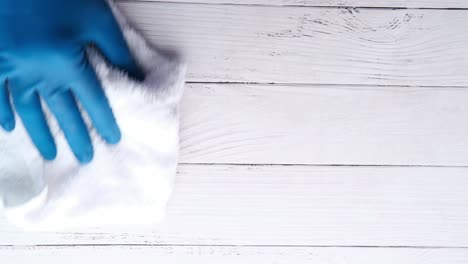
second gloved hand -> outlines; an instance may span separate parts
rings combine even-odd
[[[93,159],[93,149],[88,131],[78,107],[78,101],[90,117],[95,128],[105,141],[111,144],[120,142],[121,134],[107,99],[99,81],[87,58],[86,47],[93,44],[115,66],[127,71],[134,78],[141,79],[143,75],[134,62],[119,27],[107,2],[102,0],[0,0],[0,125],[9,132],[15,128],[14,109],[17,113],[36,147],[45,159],[51,160],[55,158],[57,149],[45,118],[40,99],[41,97],[57,120],[72,150],[79,161],[85,163]]]

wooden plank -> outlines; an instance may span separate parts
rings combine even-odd
[[[205,3],[211,4],[256,5],[267,5],[290,6],[305,6],[328,7],[383,7],[406,8],[468,8],[468,2],[464,0],[446,0],[442,1],[432,0],[132,0],[135,1],[151,1],[160,2]],[[121,1],[129,1],[127,0],[118,0]]]
[[[188,75],[188,81],[234,82],[359,84],[447,86],[468,86],[468,32],[465,27],[468,22],[468,17],[465,10],[402,10],[380,9],[351,9],[292,7],[181,4],[149,2],[125,2],[119,4],[151,41],[165,48],[176,49],[184,52],[190,65]]]
[[[207,247],[191,246],[184,247],[172,246],[157,247],[123,246],[83,247],[76,247],[0,247],[0,262],[4,263],[27,264],[33,263],[38,264],[67,264],[95,263],[97,259],[102,263],[124,264],[131,263],[147,264],[145,263],[186,264],[200,263],[209,264],[217,264],[221,263],[230,264],[238,263],[249,264],[265,264],[269,263],[284,264],[297,263],[295,264],[310,263],[333,264],[339,263],[356,264],[392,264],[396,263],[405,264],[417,264],[421,263],[428,264],[459,264],[468,262],[468,249],[412,249],[404,248],[400,249],[388,248],[320,248],[268,247],[223,247],[211,246]]]
[[[103,244],[226,245],[251,245],[280,246],[285,245],[308,246],[312,245],[333,246],[383,246],[468,247],[468,168],[349,167],[303,166],[209,166],[184,165],[179,168],[175,193],[171,202],[166,222],[150,230],[110,230],[105,227],[95,230],[81,230],[73,232],[31,234],[17,231],[5,224],[0,224],[0,245]]]
[[[345,164],[376,165],[441,165],[468,166],[468,89],[448,88],[368,87],[346,86],[286,86],[193,84],[188,85],[182,107],[182,162],[191,163],[282,164]]]

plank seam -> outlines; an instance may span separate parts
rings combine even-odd
[[[123,244],[120,243],[116,244],[48,244],[26,245],[0,245],[0,249],[3,248],[18,248],[35,247],[39,248],[64,247],[109,247],[113,246],[118,247],[118,246],[125,247],[227,247],[250,248],[368,248],[373,249],[371,248],[406,249],[468,249],[468,246],[415,246],[393,245],[378,246],[370,245],[257,245],[251,244],[253,245],[218,244],[220,245],[214,244]]]
[[[310,8],[333,9],[375,9],[386,10],[384,9],[393,10],[454,10],[452,11],[468,10],[468,8],[448,8],[426,7],[401,7],[379,6],[374,7],[364,6],[340,5],[328,5],[324,6],[314,5],[297,5],[279,4],[275,5],[261,4],[251,4],[239,3],[241,4],[233,3],[213,3],[195,2],[177,1],[179,2],[163,1],[141,0],[116,0],[116,2],[123,3],[133,3],[138,2],[147,3],[151,3],[158,4],[156,3],[169,4],[174,4],[197,5],[208,5],[231,6],[241,6],[264,7],[275,7],[279,8],[283,7],[304,8]]]
[[[373,168],[377,167],[388,168],[468,168],[468,166],[462,165],[457,166],[455,165],[399,165],[383,164],[379,165],[367,164],[299,164],[301,163],[295,164],[285,164],[269,163],[271,164],[263,163],[252,164],[244,163],[189,163],[183,162],[178,164],[184,166],[190,165],[191,166],[223,166],[256,167],[366,167]]]
[[[417,85],[404,85],[390,84],[386,85],[378,84],[347,84],[325,83],[291,83],[269,82],[235,82],[225,81],[227,82],[219,81],[187,81],[186,84],[197,84],[201,85],[205,84],[207,85],[211,84],[220,85],[244,85],[269,86],[288,86],[301,87],[320,86],[320,88],[349,86],[350,87],[365,87],[400,88],[416,88],[428,89],[426,88],[435,89],[439,88],[441,89],[445,89],[449,88],[454,89],[468,89],[468,86],[457,86],[451,85],[451,86]]]

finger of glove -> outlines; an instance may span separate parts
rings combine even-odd
[[[118,23],[110,10],[109,9],[109,14],[104,15],[97,26],[91,41],[95,44],[110,63],[128,72],[130,76],[140,81],[144,79],[144,74],[136,63],[132,55]]]
[[[79,80],[73,84],[72,90],[77,98],[88,114],[92,121],[97,131],[108,144],[115,144],[119,142],[121,138],[121,133],[107,98],[95,73],[87,61],[82,75]]]
[[[9,92],[8,90],[7,83],[4,79],[0,77],[0,125],[7,131],[12,131],[15,127],[15,119],[10,100]]]
[[[57,152],[55,143],[50,131],[43,111],[41,105],[40,99],[38,93],[32,93],[27,95],[17,92],[20,90],[13,87],[12,92],[13,103],[20,118],[32,141],[43,157],[47,160],[51,160],[55,159]]]
[[[69,90],[49,97],[44,97],[45,100],[49,108],[54,115],[64,134],[66,139],[76,158],[82,163],[89,163],[93,158],[93,148],[89,134],[86,126],[72,94]]]

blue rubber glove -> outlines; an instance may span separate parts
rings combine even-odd
[[[56,157],[57,150],[42,109],[40,97],[42,98],[57,120],[72,150],[79,161],[83,163],[91,162],[93,155],[93,149],[88,130],[78,109],[77,102],[81,104],[89,115],[97,131],[107,143],[114,144],[120,142],[121,134],[105,94],[87,57],[86,49],[87,45],[94,45],[114,65],[126,71],[133,77],[141,80],[143,76],[133,60],[119,27],[106,0],[0,0],[0,124],[6,131],[11,131],[15,128],[14,108],[20,117],[34,144],[45,159],[52,160]]]

